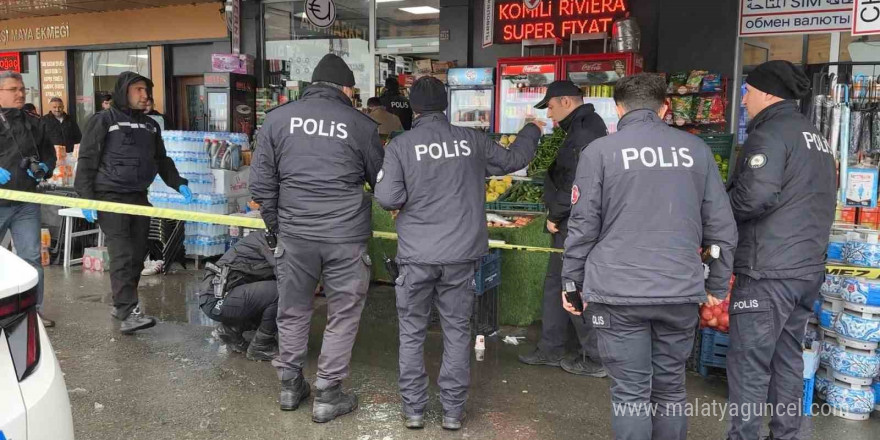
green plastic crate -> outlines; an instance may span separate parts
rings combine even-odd
[[[538,185],[542,186],[542,183],[533,181],[531,182],[517,181],[503,194],[494,202],[486,203],[486,209],[494,211],[505,211],[528,212],[543,213],[546,209],[544,203],[524,202],[514,202],[505,200],[509,197],[511,190],[518,185]]]
[[[734,134],[712,134],[710,135],[699,135],[700,138],[711,148],[713,155],[719,155],[723,158],[730,159],[734,141]]]

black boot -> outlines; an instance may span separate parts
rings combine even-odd
[[[520,362],[529,365],[543,365],[559,367],[564,355],[552,355],[545,353],[538,348],[536,348],[533,352],[519,356],[518,358]]]
[[[341,383],[330,388],[322,390],[317,390],[313,405],[313,415],[312,420],[317,423],[325,423],[334,420],[336,417],[347,414],[355,410],[358,405],[358,401],[357,396],[353,393],[344,393],[341,388]]]
[[[278,347],[274,335],[266,334],[259,330],[257,330],[247,349],[246,355],[247,359],[255,361],[272,361],[278,354]]]
[[[303,376],[300,372],[295,378],[281,381],[280,404],[281,411],[291,411],[296,410],[299,406],[310,394],[310,386]]]
[[[248,347],[248,342],[243,338],[241,329],[236,326],[232,326],[221,323],[216,328],[215,333],[217,338],[226,345],[233,351],[239,353],[244,353]]]

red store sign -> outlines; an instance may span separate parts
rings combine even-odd
[[[21,58],[19,52],[7,52],[5,53],[0,53],[0,71],[5,71],[9,70],[21,73]]]
[[[625,16],[628,8],[624,0],[542,0],[536,8],[529,10],[521,0],[498,0],[496,3],[494,37],[495,43],[515,43],[523,40],[551,38],[569,38],[572,34],[606,32],[610,34],[613,21]]]

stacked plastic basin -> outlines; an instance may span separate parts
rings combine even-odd
[[[817,394],[826,400],[836,416],[852,420],[867,420],[877,405],[875,379],[880,373],[880,287],[880,281],[861,278],[846,278],[828,275],[822,288],[821,299],[816,305],[816,312],[819,325],[818,333],[821,341],[820,362],[821,367],[816,376],[815,383]]]

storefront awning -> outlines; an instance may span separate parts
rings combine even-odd
[[[217,0],[16,0],[0,2],[0,20],[50,16],[109,11],[192,4],[197,3],[208,3],[217,2]]]

